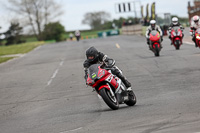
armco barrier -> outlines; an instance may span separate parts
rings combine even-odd
[[[133,35],[137,34],[141,35],[142,33],[142,25],[138,24],[136,25],[132,25],[122,26],[122,34],[125,35]]]

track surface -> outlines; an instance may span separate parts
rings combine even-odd
[[[192,45],[184,43],[179,50],[175,50],[167,38],[164,38],[163,47],[159,57],[155,57],[153,53],[149,51],[144,37],[140,36],[116,36],[107,38],[86,40],[78,42],[67,42],[45,45],[31,52],[24,56],[0,65],[0,133],[123,133],[196,133],[200,132],[200,49],[196,48]],[[124,74],[132,84],[135,93],[138,101],[135,107],[120,106],[119,110],[113,111],[101,100],[97,96],[95,92],[92,92],[92,88],[86,86],[83,78],[84,74],[82,64],[85,58],[85,51],[89,46],[94,46],[100,51],[115,59],[118,67],[122,69]]]

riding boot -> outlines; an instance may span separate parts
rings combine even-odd
[[[198,47],[195,40],[195,35],[192,39],[195,44],[195,47]]]
[[[162,44],[160,42],[160,47],[163,48]]]
[[[149,38],[145,38],[147,39],[147,45],[150,45],[150,39]]]
[[[198,47],[197,43],[195,41],[195,47]]]
[[[172,39],[170,39],[171,43],[172,46],[173,44],[173,43]]]

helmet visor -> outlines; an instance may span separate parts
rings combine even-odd
[[[155,26],[155,24],[151,24],[151,27],[154,28]]]
[[[178,24],[178,21],[173,21],[173,24],[176,24],[174,25]]]
[[[94,58],[94,56],[90,56],[92,55],[88,56],[88,59],[93,60]]]

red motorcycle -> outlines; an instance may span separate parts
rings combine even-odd
[[[127,91],[127,90],[126,86],[122,83],[121,79],[120,79],[111,73],[111,68],[107,68],[103,65],[99,64],[92,64],[88,69],[88,75],[87,82],[86,84],[94,88],[99,95],[101,96],[104,101],[111,109],[116,110],[119,108],[119,104],[123,104],[124,103],[128,105],[129,106],[134,106],[136,103],[136,97],[134,93],[133,93],[130,95]]]
[[[199,48],[200,48],[200,28],[198,28],[195,32],[196,43]]]
[[[179,26],[176,26],[172,28],[171,33],[172,44],[173,44],[176,50],[179,50],[181,45],[182,45],[182,40],[183,36],[182,31]]]
[[[161,54],[159,54],[161,50],[160,39],[160,35],[158,31],[154,30],[153,29],[150,33],[150,39],[149,37],[150,41],[150,51],[151,49],[153,53],[154,51],[155,56],[159,56]]]

